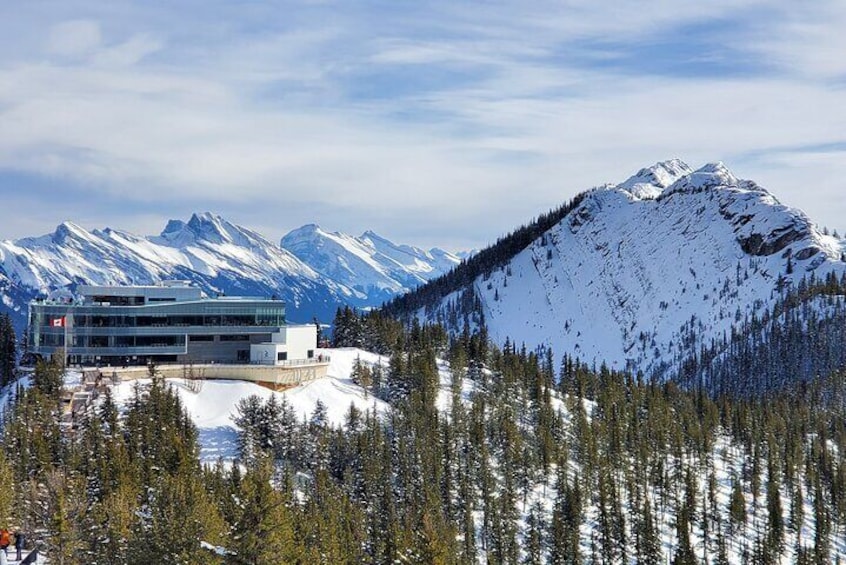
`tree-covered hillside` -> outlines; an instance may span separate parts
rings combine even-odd
[[[347,312],[347,339],[385,350],[389,360],[383,364],[356,363],[351,377],[373,395],[387,400],[392,408],[382,417],[351,407],[342,426],[331,425],[321,404],[307,420],[300,420],[282,397],[248,398],[238,406],[241,458],[237,465],[203,468],[198,461],[196,430],[168,384],[154,376],[121,411],[107,396],[72,434],[58,424],[62,367],[46,363],[36,368],[29,388],[19,387],[3,418],[4,449],[0,458],[0,515],[43,543],[51,563],[324,563],[692,563],[832,563],[846,556],[846,424],[844,375],[836,374],[775,394],[742,400],[645,381],[604,367],[590,368],[569,357],[558,360],[549,350],[529,351],[509,343],[499,349],[472,332],[450,340],[442,327],[416,325],[408,329],[376,312],[361,317]]]

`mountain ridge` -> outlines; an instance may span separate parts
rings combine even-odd
[[[525,228],[535,236],[525,245],[487,254],[496,256],[472,272],[454,272],[388,304],[387,310],[395,315],[441,321],[458,333],[464,324],[485,325],[496,342],[524,342],[527,346],[550,345],[556,354],[573,356],[593,364],[608,363],[610,368],[663,376],[675,374],[686,359],[738,328],[741,321],[752,315],[762,316],[789,289],[811,275],[818,280],[846,274],[846,264],[842,260],[846,242],[820,232],[803,212],[785,206],[755,182],[738,179],[722,163],[712,163],[694,170],[676,159],[641,170],[621,184],[601,186],[578,195],[573,202],[553,212],[543,229]]]
[[[324,230],[316,224],[307,224],[288,233],[280,240],[280,245],[321,274],[366,294],[369,300],[380,303],[399,293],[410,290],[459,264],[461,260],[456,256],[437,248],[427,250],[407,245],[398,245],[370,230],[357,237]]]
[[[412,288],[403,285],[413,279],[415,286],[423,280],[414,271],[406,273],[408,280],[398,280],[384,288],[380,295],[369,294],[363,284],[353,284],[355,277],[350,275],[341,283],[321,273],[289,251],[255,231],[233,223],[221,216],[210,212],[197,212],[187,220],[171,219],[158,235],[143,236],[110,227],[88,230],[71,221],[64,221],[51,233],[40,236],[0,241],[0,309],[11,312],[18,328],[25,326],[26,303],[37,295],[58,291],[72,291],[78,284],[154,284],[163,280],[176,278],[190,280],[212,295],[219,293],[265,296],[277,295],[287,301],[290,320],[308,322],[315,316],[324,321],[330,321],[337,307],[347,305],[364,308],[375,307],[395,294]],[[434,256],[426,266],[434,277],[443,266]],[[399,246],[380,236],[381,245],[398,249],[418,249],[408,246]],[[399,277],[403,266],[394,260],[394,275]]]

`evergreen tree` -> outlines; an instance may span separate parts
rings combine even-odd
[[[15,523],[14,516],[16,510],[15,497],[17,490],[14,474],[14,467],[8,462],[4,452],[0,451],[0,521],[5,524]]]
[[[544,553],[543,549],[544,545],[543,533],[544,529],[543,510],[539,503],[534,503],[530,509],[526,522],[526,530],[524,538],[523,548],[525,552],[523,563],[527,565],[541,565],[544,561],[543,557]]]
[[[731,496],[729,509],[731,522],[733,530],[746,523],[746,505],[741,483],[736,477],[733,482],[732,492]]]
[[[768,465],[767,499],[768,545],[768,549],[772,554],[777,555],[781,553],[784,547],[783,540],[784,521],[781,503],[780,484],[778,472],[776,467],[777,463],[771,458]]]
[[[79,481],[68,478],[58,471],[52,471],[46,476],[46,481],[41,488],[41,507],[43,514],[41,522],[46,525],[46,554],[51,563],[62,565],[73,565],[81,562],[84,545],[84,534],[81,530],[85,509]]]
[[[17,361],[17,339],[10,315],[7,312],[0,314],[0,388],[4,387],[14,381]]]
[[[270,464],[265,460],[259,462],[242,477],[237,495],[239,501],[237,518],[233,526],[232,549],[240,561],[252,565],[280,565],[297,563],[302,553],[302,548],[295,535],[295,516],[293,512],[293,501],[288,493],[280,492],[271,485],[272,469]]]

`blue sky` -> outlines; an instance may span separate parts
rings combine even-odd
[[[824,0],[797,9],[791,2],[645,0],[637,3],[557,2],[302,2],[242,1],[164,2],[63,0],[0,4],[0,239],[43,234],[68,218],[88,228],[116,227],[147,234],[159,233],[169,218],[186,218],[194,211],[212,210],[275,239],[305,222],[356,234],[370,228],[400,242],[457,249],[480,246],[588,187],[623,180],[641,167],[676,156],[695,166],[721,159],[740,177],[754,179],[786,203],[803,209],[820,224],[846,229],[846,102],[846,3]]]

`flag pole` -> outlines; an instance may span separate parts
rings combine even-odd
[[[65,353],[63,362],[63,366],[66,370],[69,363],[69,358],[68,335],[68,326],[67,322],[68,316],[68,312],[66,311],[62,321],[63,325],[64,335],[64,345]]]

